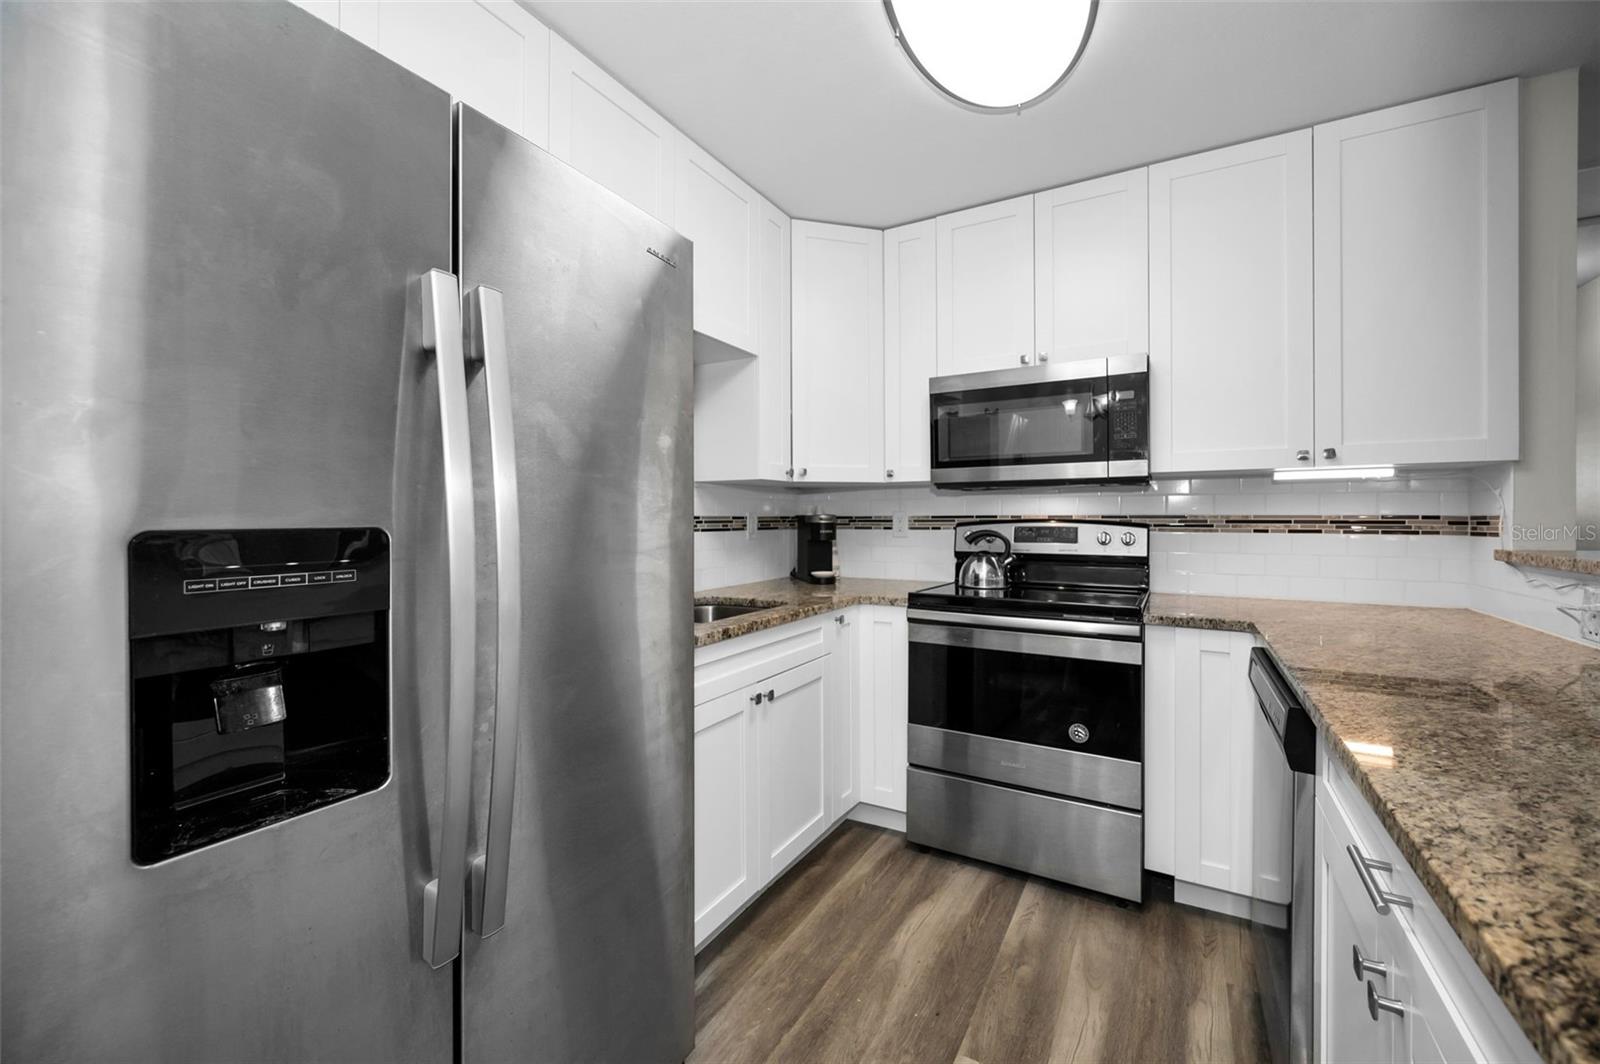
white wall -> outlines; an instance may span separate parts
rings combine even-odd
[[[1600,551],[1600,279],[1595,279],[1580,288],[1577,295],[1577,386],[1576,437],[1577,517],[1579,528],[1578,549]]]
[[[1533,549],[1574,550],[1576,527],[1575,387],[1576,383],[1575,333],[1578,71],[1568,70],[1522,81],[1520,95],[1520,318],[1521,364],[1520,460],[1512,468],[1512,494],[1507,545]]]

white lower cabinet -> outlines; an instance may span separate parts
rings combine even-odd
[[[882,826],[903,827],[906,767],[906,611],[903,607],[859,606],[697,649],[695,665],[694,756],[694,914],[697,950],[847,814]]]
[[[760,812],[760,849],[764,880],[774,878],[810,846],[831,823],[830,806],[827,705],[831,686],[827,681],[827,657],[780,674],[761,685],[749,696],[756,711],[758,783],[756,791]]]
[[[1249,633],[1154,627],[1147,630],[1145,648],[1145,830],[1146,868],[1175,876],[1182,899],[1243,916],[1251,898],[1284,905],[1289,901],[1290,815],[1288,774],[1257,707],[1248,678],[1249,658],[1256,641]],[[1256,868],[1257,842],[1264,859]],[[1203,889],[1203,893],[1185,892],[1185,886]]]
[[[1538,1054],[1422,885],[1352,781],[1324,745],[1318,764],[1316,838],[1316,1058],[1331,1064],[1397,1061],[1409,1063],[1538,1061]],[[1356,858],[1365,859],[1373,890],[1389,891],[1410,901],[1390,903],[1383,913],[1357,872]],[[1368,965],[1358,973],[1358,952]]]
[[[860,776],[859,801],[903,814],[906,808],[908,700],[907,615],[904,608],[885,606],[860,607],[857,637],[860,719],[859,744]]]
[[[737,690],[695,707],[694,764],[694,909],[696,945],[754,896],[762,879],[759,834],[759,817],[755,802],[756,767],[755,708],[746,690]]]

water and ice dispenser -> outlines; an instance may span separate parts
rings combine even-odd
[[[389,774],[389,542],[381,528],[149,532],[129,542],[129,617],[132,699],[133,861],[149,865],[307,812],[381,786]]]

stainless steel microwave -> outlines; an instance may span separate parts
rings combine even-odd
[[[935,485],[975,488],[992,488],[1042,484],[1143,481],[1149,479],[1149,356],[1138,354],[933,378],[930,382],[931,479]]]

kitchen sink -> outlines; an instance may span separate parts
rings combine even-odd
[[[730,618],[774,608],[778,603],[763,603],[741,604],[716,603],[714,604],[695,604],[694,609],[694,622],[700,623],[725,620]]]

